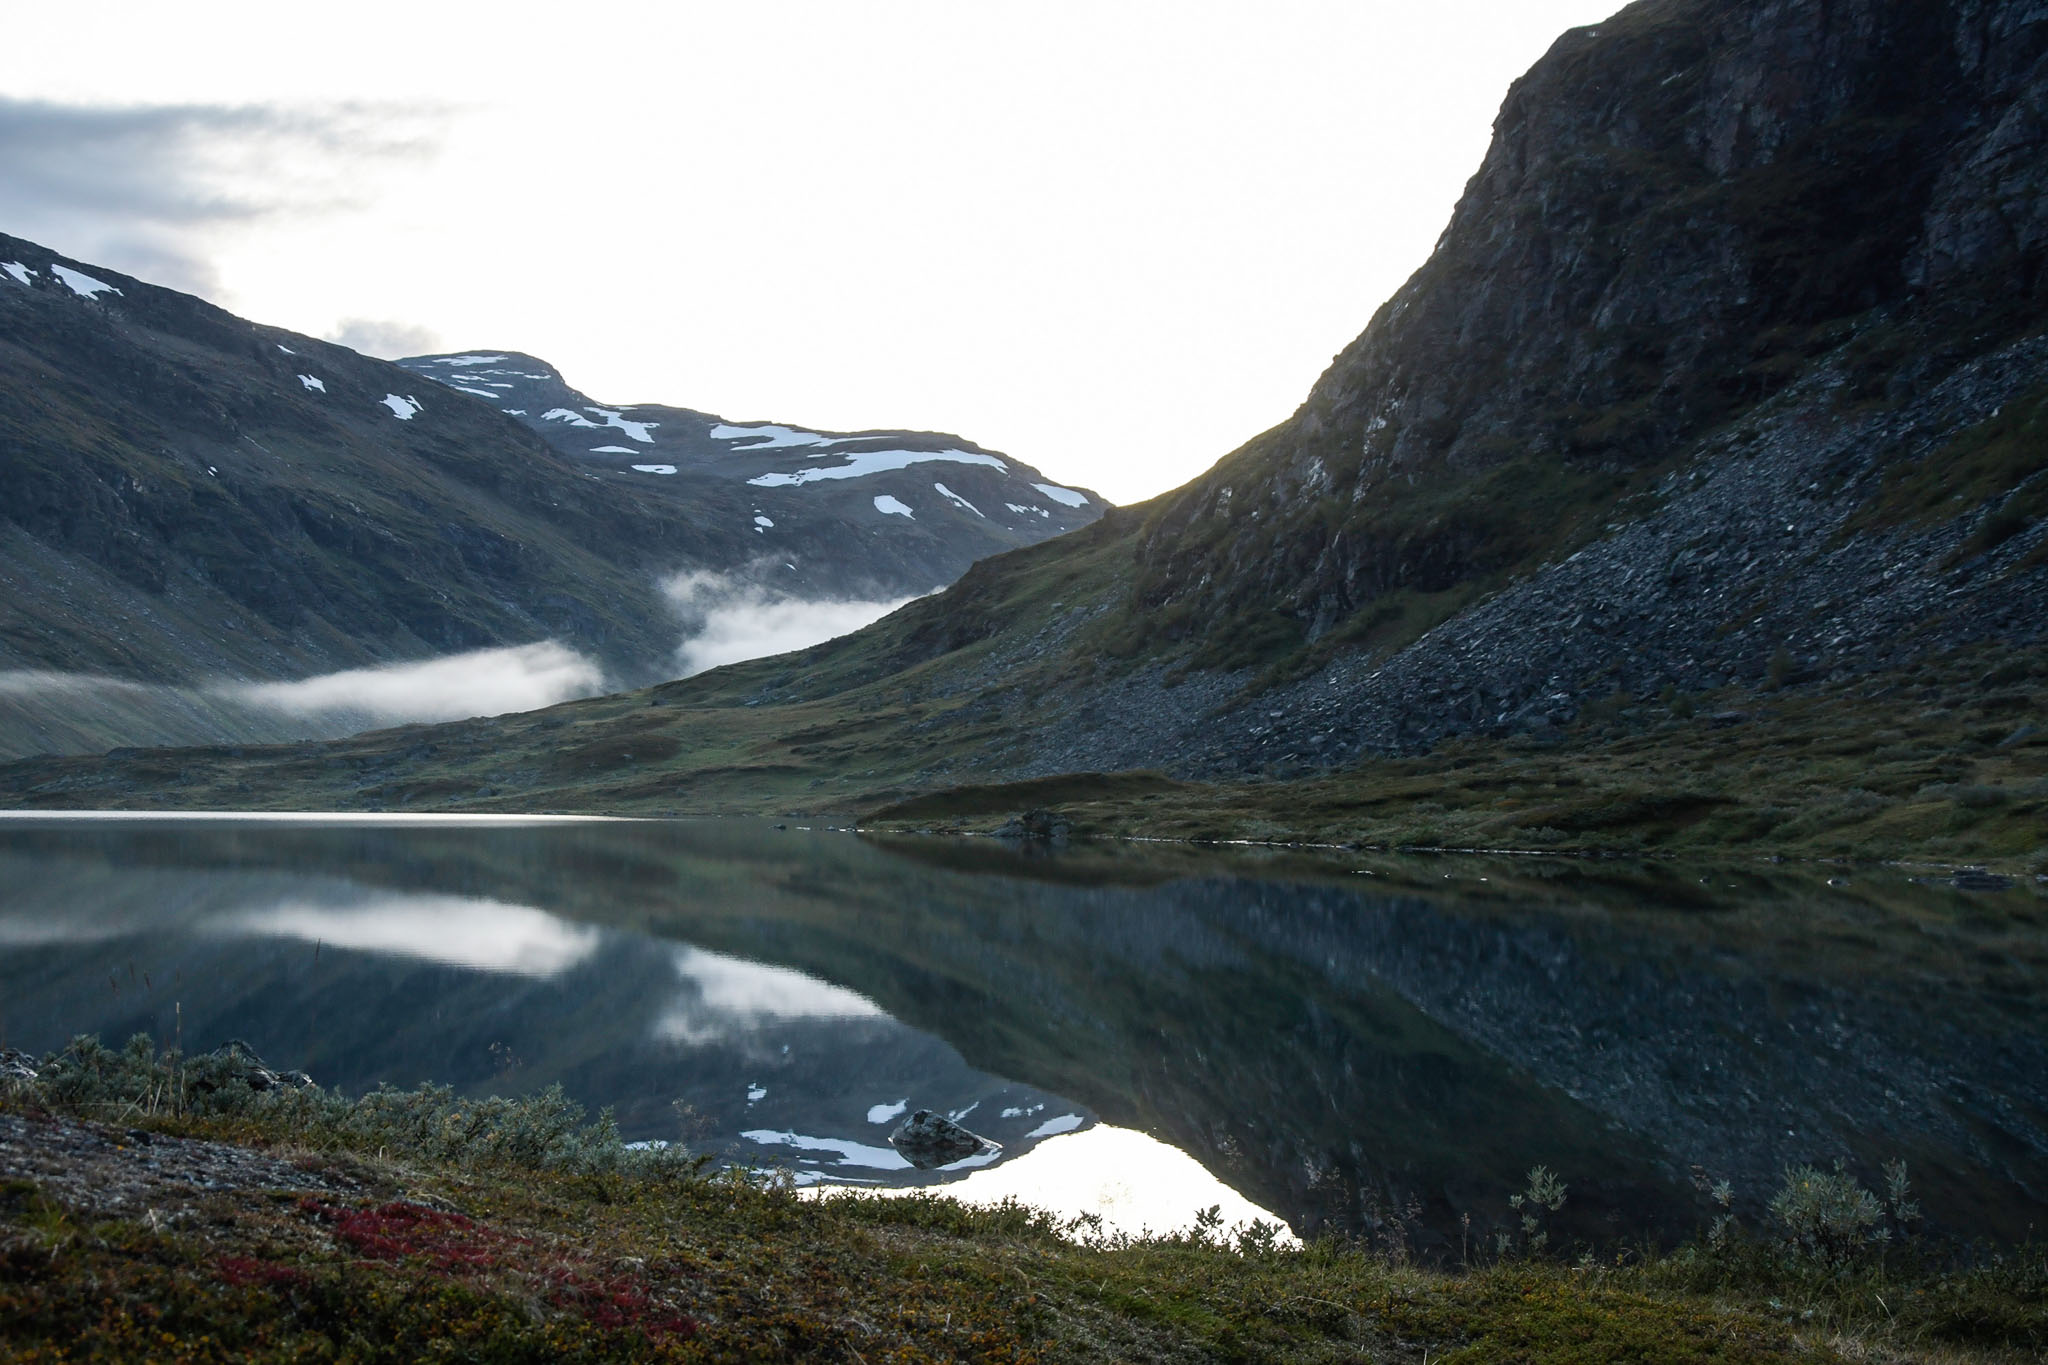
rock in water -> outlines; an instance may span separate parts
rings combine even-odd
[[[1045,809],[1033,809],[1007,821],[993,833],[999,838],[1037,841],[1063,846],[1068,840],[1071,828],[1068,820],[1057,812]]]
[[[889,1142],[918,1169],[932,1169],[978,1155],[1000,1151],[1001,1146],[932,1111],[919,1109],[890,1134]]]

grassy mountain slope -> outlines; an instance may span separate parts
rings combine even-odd
[[[189,297],[73,261],[21,240],[0,237],[0,258],[24,265],[32,280],[0,279],[0,479],[8,601],[0,632],[1,663],[169,682],[219,675],[293,677],[336,667],[559,637],[620,666],[673,646],[653,580],[654,572],[715,554],[745,555],[740,507],[726,530],[699,530],[610,496],[526,430],[480,401],[424,389],[419,377],[339,347],[247,322]],[[61,282],[59,265],[113,286],[86,298]],[[386,398],[425,404],[402,421]]]

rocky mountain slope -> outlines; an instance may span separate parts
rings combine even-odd
[[[2048,6],[2018,0],[1928,4],[1644,0],[1603,25],[1566,34],[1505,100],[1493,146],[1433,257],[1329,368],[1296,414],[1186,487],[1058,546],[994,560],[841,658],[843,681],[897,668],[922,697],[976,696],[970,720],[1033,743],[982,745],[975,770],[1025,776],[1088,768],[1162,767],[1193,775],[1324,770],[1376,753],[1418,752],[1455,735],[1559,730],[1587,710],[1737,687],[1847,681],[1979,642],[2035,646],[2048,619],[2048,144]],[[1022,665],[1063,677],[1056,713],[1008,681]]]
[[[303,678],[340,669],[554,641],[618,684],[675,676],[675,650],[687,627],[662,584],[681,572],[741,576],[764,598],[889,600],[932,590],[982,555],[1039,540],[1098,515],[1099,499],[1045,485],[1035,471],[962,442],[802,439],[771,434],[732,443],[756,451],[727,465],[662,474],[681,458],[677,423],[666,413],[613,439],[657,449],[657,456],[566,455],[490,402],[328,343],[248,322],[197,300],[0,235],[0,712],[0,752],[181,739],[287,737],[288,730],[206,692],[213,684]],[[893,463],[876,445],[917,450],[892,460],[912,475],[941,467],[912,461],[944,451],[953,497],[864,471]],[[746,483],[787,463],[786,487]],[[139,695],[136,684],[178,685],[183,691]],[[589,406],[554,380],[560,402]],[[819,477],[843,495],[812,496]]]
[[[1570,33],[1507,95],[1491,149],[1432,258],[1336,360],[1294,415],[1182,489],[1060,539],[981,562],[956,585],[834,645],[657,689],[654,708],[592,703],[537,725],[449,731],[441,755],[473,752],[495,791],[561,806],[700,806],[742,759],[800,802],[1091,770],[1160,769],[1184,778],[1304,777],[1456,742],[1494,745],[1673,727],[1699,709],[1756,716],[1770,694],[1878,704],[1916,670],[1995,652],[1975,690],[2002,708],[1925,782],[1967,782],[1977,750],[2038,767],[2048,574],[2048,4],[2038,0],[1641,0],[1604,24]],[[425,767],[407,784],[395,749],[363,749],[378,794],[474,791]],[[566,773],[549,754],[568,725],[586,754],[634,754]],[[1947,715],[1967,697],[1919,703]]]

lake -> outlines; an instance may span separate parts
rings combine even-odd
[[[1685,1236],[1710,1216],[1698,1182],[1728,1180],[1753,1220],[1791,1164],[1843,1162],[1873,1184],[1881,1161],[1905,1159],[1931,1224],[1946,1235],[2017,1240],[2048,1226],[2048,904],[2039,883],[1993,886],[1909,871],[1203,849],[1135,844],[1019,849],[990,839],[886,838],[754,821],[624,821],[458,817],[105,817],[0,815],[0,1043],[42,1053],[83,1032],[117,1043],[139,1031],[201,1051],[232,1039],[348,1092],[435,1079],[471,1093],[521,1093],[556,1082],[592,1110],[609,1106],[629,1139],[676,1142],[813,1185],[938,1186],[980,1199],[1009,1194],[1134,1230],[1184,1226],[1199,1207],[1448,1254],[1509,1220],[1508,1198],[1539,1163],[1567,1182],[1564,1235],[1601,1245]],[[914,1170],[887,1144],[889,1130],[918,1107],[946,1113],[1002,1145],[1000,1154],[936,1171]]]

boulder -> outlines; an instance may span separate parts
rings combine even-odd
[[[207,1060],[216,1064],[194,1081],[196,1087],[211,1091],[227,1080],[240,1080],[253,1091],[261,1092],[276,1088],[300,1089],[313,1087],[314,1083],[309,1074],[296,1070],[280,1071],[270,1068],[246,1041],[232,1040],[207,1055]]]
[[[34,1057],[15,1049],[0,1049],[0,1081],[34,1081],[39,1074]]]
[[[1070,833],[1070,823],[1064,816],[1054,811],[1040,808],[1031,810],[1008,820],[994,832],[996,837],[1059,844],[1067,843]]]
[[[920,1108],[890,1134],[889,1142],[918,1169],[933,1169],[979,1155],[1001,1151],[1001,1145],[974,1133],[948,1118]]]

